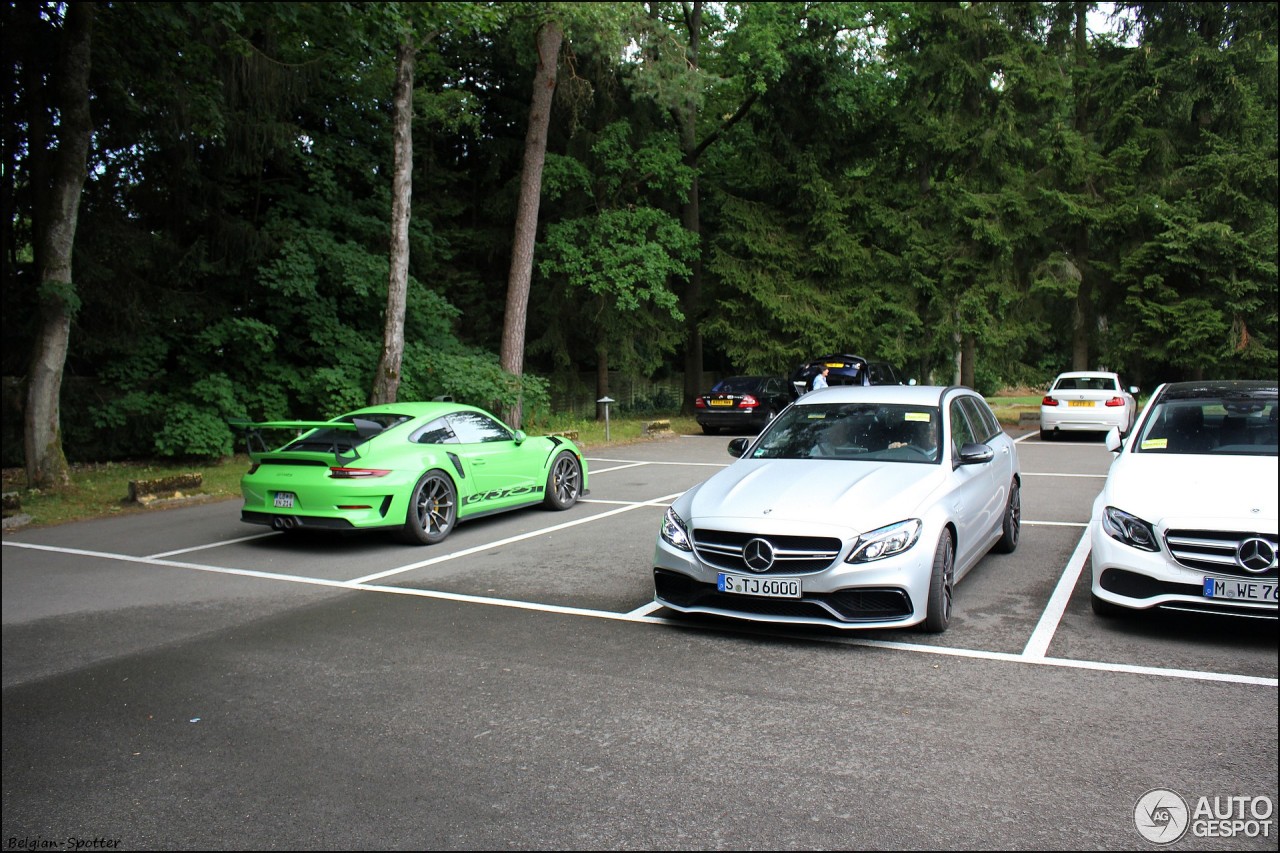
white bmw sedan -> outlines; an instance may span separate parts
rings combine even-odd
[[[1140,391],[1135,385],[1125,389],[1117,373],[1098,371],[1073,371],[1058,375],[1042,399],[1040,413],[1040,439],[1047,441],[1067,432],[1088,432],[1105,433],[1114,427],[1127,434],[1135,422],[1138,409],[1135,395]]]
[[[654,553],[655,601],[677,611],[779,623],[831,626],[844,629],[920,626],[938,633],[950,623],[955,585],[991,550],[1013,552],[1020,536],[1020,472],[1016,449],[981,396],[966,387],[838,386],[807,393],[782,412],[759,437],[733,439],[728,451],[739,460],[678,498],[663,518]]]
[[[1094,504],[1090,525],[1093,611],[1103,616],[1155,608],[1211,612],[1272,619],[1277,618],[1277,385],[1276,381],[1184,381],[1160,386],[1147,405],[1133,434],[1123,441],[1117,430],[1107,434],[1107,447],[1117,453],[1103,489]]]

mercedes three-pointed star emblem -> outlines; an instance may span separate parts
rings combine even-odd
[[[1276,546],[1269,541],[1259,537],[1252,537],[1241,542],[1237,550],[1237,559],[1240,565],[1247,571],[1257,574],[1267,571],[1277,565],[1277,555]]]
[[[766,539],[754,538],[747,542],[743,549],[743,561],[751,571],[758,573],[767,572],[774,562],[775,556],[774,548]]]

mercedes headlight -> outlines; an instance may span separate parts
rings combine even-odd
[[[692,551],[692,547],[684,520],[670,507],[664,515],[660,531],[662,539],[675,548],[685,551]]]
[[[1158,552],[1160,548],[1153,526],[1142,519],[1111,506],[1107,506],[1103,511],[1101,519],[1103,528],[1109,536],[1127,545],[1145,551]]]
[[[923,522],[918,519],[908,519],[866,533],[859,537],[846,561],[850,563],[864,563],[886,558],[906,551],[918,541]]]

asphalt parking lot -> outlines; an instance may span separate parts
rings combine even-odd
[[[1156,847],[1135,829],[1135,804],[1158,788],[1219,810],[1172,849],[1276,849],[1276,816],[1257,813],[1277,800],[1277,632],[1275,623],[1159,614],[1104,621],[1090,611],[1086,523],[1111,457],[1099,441],[1018,443],[1024,479],[1022,543],[1013,555],[989,555],[958,587],[952,625],[946,633],[797,631],[678,616],[652,604],[651,559],[659,519],[673,498],[730,462],[723,437],[685,436],[588,453],[591,492],[569,512],[522,511],[462,525],[441,545],[419,549],[379,535],[294,537],[239,522],[238,500],[12,533],[3,539],[3,842],[7,849],[771,849],[1145,849]],[[1237,806],[1255,811],[1235,826],[1222,813]]]

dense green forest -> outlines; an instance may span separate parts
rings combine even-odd
[[[406,155],[407,227],[398,399],[443,395],[536,418],[572,391],[594,400],[624,378],[669,382],[686,406],[706,374],[788,371],[804,357],[843,350],[892,361],[923,381],[962,381],[986,392],[1011,384],[1040,385],[1065,368],[1112,368],[1147,390],[1164,379],[1277,376],[1277,6],[1261,3],[920,2],[808,3],[53,3],[4,1],[3,345],[5,465],[22,463],[22,431],[52,418],[53,440],[72,461],[143,455],[222,456],[234,446],[227,416],[321,418],[369,403],[394,313],[393,184],[397,151]],[[532,175],[536,232],[527,279],[527,317],[513,327],[509,296],[518,279],[517,222]],[[536,84],[552,92],[543,158],[530,170]],[[394,95],[406,72],[406,146],[397,148]],[[503,370],[504,335],[515,334],[521,369]],[[538,61],[545,34],[556,35],[552,65]]]

